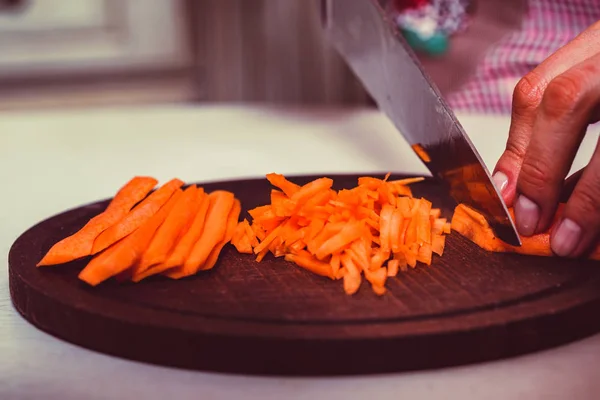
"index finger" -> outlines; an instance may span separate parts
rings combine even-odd
[[[511,122],[505,150],[496,165],[494,172],[494,180],[504,199],[510,207],[513,203],[516,192],[516,184],[532,133],[537,111],[549,82],[569,69],[600,52],[600,21],[588,28],[566,45],[549,57],[521,79],[516,86],[513,95]]]

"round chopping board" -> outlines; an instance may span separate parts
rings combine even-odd
[[[225,247],[214,270],[181,280],[153,277],[136,284],[108,281],[92,289],[76,277],[88,259],[60,266],[36,268],[35,264],[54,243],[80,229],[88,220],[102,211],[109,204],[106,200],[67,211],[43,221],[22,234],[11,248],[9,258],[10,293],[15,307],[33,325],[57,337],[86,348],[124,358],[163,365],[211,371],[276,375],[328,375],[382,373],[454,366],[514,356],[566,343],[600,331],[600,266],[595,262],[485,252],[455,232],[448,236],[443,257],[435,257],[431,266],[420,265],[387,281],[388,292],[379,298],[365,282],[354,297],[344,294],[342,283],[317,276],[279,258],[267,257],[258,264],[252,255],[239,254],[231,245]],[[268,202],[271,186],[265,178],[200,184],[207,191],[219,189],[231,190],[242,201],[243,211]],[[412,186],[414,195],[428,197],[436,207],[446,203],[450,208],[442,208],[445,216],[452,216],[452,203],[435,182],[427,180]],[[354,187],[357,182],[358,175],[327,175],[334,178],[336,189]],[[301,184],[317,177],[303,176],[290,178]]]

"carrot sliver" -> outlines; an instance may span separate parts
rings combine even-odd
[[[140,226],[135,232],[121,240],[93,258],[79,274],[79,278],[92,286],[96,286],[103,281],[111,277],[121,273],[134,265],[139,259],[150,243],[156,231],[164,221],[171,210],[182,194],[181,190],[178,188],[169,201]]]
[[[386,268],[383,267],[375,271],[371,271],[367,270],[365,272],[365,276],[367,280],[368,281],[374,286],[384,287],[388,275],[387,274]]]
[[[432,238],[432,243],[431,248],[432,246],[432,252],[442,257],[445,246],[445,236],[435,234]]]
[[[399,262],[397,259],[393,259],[393,260],[388,261],[387,266],[387,273],[388,277],[393,277],[397,275],[399,268]]]
[[[340,251],[362,235],[364,232],[365,225],[359,221],[352,223],[348,223],[342,228],[340,232],[326,240],[318,249],[316,252],[317,259],[321,260],[327,256]]]
[[[233,193],[222,190],[217,190],[210,193],[208,196],[210,202],[207,214],[204,228],[200,237],[193,246],[183,265],[169,271],[163,274],[171,278],[177,279],[194,274],[199,270],[201,266],[207,259],[212,250],[224,237],[226,233],[228,217],[231,210],[234,206],[235,200]]]
[[[387,204],[382,207],[380,215],[380,235],[381,247],[383,251],[387,251],[391,250],[391,242],[390,244],[391,230],[392,219],[394,208],[390,205]]]
[[[398,252],[402,243],[402,230],[401,230],[403,222],[403,218],[401,210],[397,209],[394,209],[392,214],[390,228],[390,247],[393,252]]]
[[[96,254],[130,234],[153,216],[165,204],[166,204],[176,191],[182,186],[184,182],[175,178],[164,184],[146,198],[129,212],[119,221],[98,235],[94,242],[92,249],[92,254]]]
[[[238,221],[241,210],[241,204],[238,199],[234,199],[234,204],[227,218],[228,221],[225,236],[213,249],[209,255],[205,263],[201,268],[201,270],[208,270],[213,268],[218,260],[218,258],[224,246],[230,241]]]
[[[91,219],[77,232],[65,238],[53,245],[36,266],[43,266],[61,264],[69,262],[92,254],[94,242],[99,235],[119,221],[139,202],[155,187],[158,182],[155,178],[141,176],[133,178],[120,188],[104,211]]]
[[[195,243],[199,240],[203,232],[210,202],[209,196],[203,192],[199,191],[197,197],[197,210],[193,218],[193,220],[188,230],[180,239],[165,262],[161,263],[157,269],[163,268],[160,272],[176,267],[180,267],[184,264],[186,259]]]
[[[419,249],[417,255],[417,261],[421,262],[427,265],[431,265],[432,259],[432,248],[430,244],[424,243]]]
[[[287,180],[283,175],[274,173],[270,173],[266,175],[267,180],[274,186],[282,190],[288,198],[290,197],[300,190],[300,186]]]
[[[231,243],[236,249],[239,253],[250,254],[254,254],[252,246],[249,237],[244,235],[234,241],[232,238]]]
[[[320,178],[310,182],[303,186],[289,198],[299,205],[305,202],[310,198],[315,195],[323,191],[328,190],[333,186],[333,180],[329,178]]]
[[[182,231],[192,218],[197,206],[197,187],[193,185],[184,190],[178,201],[174,206],[162,225],[158,229],[147,250],[145,251],[136,267],[136,272],[142,272],[151,266],[165,262],[175,245]]]
[[[287,254],[284,259],[287,261],[293,262],[299,266],[321,276],[327,277],[331,279],[335,279],[335,275],[333,273],[331,265],[327,263],[320,261],[316,259],[309,253],[305,251],[302,251],[297,254]]]

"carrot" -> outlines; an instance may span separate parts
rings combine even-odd
[[[308,270],[316,274],[334,279],[334,275],[333,270],[331,265],[327,263],[319,261],[313,256],[309,253],[305,251],[301,251],[297,254],[289,254],[285,255],[285,260],[290,261],[295,263],[299,266]]]
[[[230,241],[236,226],[241,210],[241,205],[239,199],[234,199],[234,203],[227,217],[227,223],[226,232],[224,238],[213,248],[208,257],[203,266],[202,264],[201,270],[209,270],[213,268],[216,263],[221,252],[224,246]]]
[[[388,276],[391,277],[396,276],[398,272],[399,266],[400,265],[399,260],[395,259],[391,260],[390,260],[387,265],[388,265],[387,272]]]
[[[195,210],[198,198],[197,193],[198,190],[194,184],[185,190],[163,223],[158,229],[151,243],[142,256],[137,266],[137,273],[142,272],[151,266],[162,263],[166,260],[185,226],[189,223]]]
[[[551,250],[550,241],[550,233],[560,218],[564,209],[565,203],[560,203],[550,227],[546,232],[541,233],[528,237],[521,237],[522,246],[513,246],[496,237],[490,226],[482,214],[464,204],[460,204],[455,208],[451,223],[451,228],[485,250],[492,252],[511,252],[525,255],[542,256],[550,257],[555,255]],[[596,260],[600,260],[600,244],[588,255],[589,259]],[[514,211],[511,207],[509,211],[514,220]]]
[[[133,232],[145,222],[151,218],[172,196],[176,190],[180,188],[184,183],[180,180],[175,178],[165,184],[152,193],[126,215],[118,222],[102,232],[94,241],[92,251],[93,255],[107,248]]]
[[[93,287],[111,277],[121,273],[134,265],[139,259],[150,243],[156,231],[165,219],[182,194],[181,189],[176,189],[176,191],[166,204],[163,206],[140,226],[135,232],[114,244],[101,253],[94,257],[79,274],[79,278]]]
[[[267,180],[274,186],[282,190],[287,197],[290,197],[300,190],[300,186],[289,181],[283,175],[274,173],[270,173],[266,175]]]
[[[341,250],[359,238],[364,232],[365,225],[359,221],[347,223],[341,230],[340,232],[326,240],[316,252],[317,259],[321,260],[330,255]]]
[[[158,182],[155,178],[140,176],[133,178],[117,191],[114,197],[104,211],[91,219],[78,231],[72,235],[54,244],[37,265],[42,266],[61,264],[69,262],[92,254],[92,250],[94,241],[103,231],[112,226],[124,217],[131,209],[136,204],[140,201],[155,187]]]
[[[235,196],[230,192],[220,190],[212,192],[208,195],[210,202],[205,224],[204,228],[200,237],[192,248],[183,265],[177,267],[164,273],[168,277],[176,279],[191,275],[196,273],[207,259],[213,249],[224,237],[226,233],[228,217],[231,210],[234,206]]]
[[[200,238],[204,229],[206,217],[207,215],[210,201],[209,196],[202,192],[198,194],[197,202],[199,202],[198,209],[190,226],[187,231],[178,242],[173,250],[165,262],[161,264],[162,271],[183,265],[193,246]]]
[[[422,177],[389,181],[389,173],[382,179],[365,176],[358,179],[358,185],[352,189],[332,190],[333,182],[330,178],[318,178],[302,186],[296,185],[277,174],[269,174],[267,178],[275,188],[271,190],[270,204],[259,206],[249,211],[253,223],[243,222],[235,227],[231,242],[239,252],[250,253],[251,248],[258,263],[269,253],[329,279],[343,279],[344,292],[351,296],[359,290],[363,273],[375,294],[382,295],[386,292],[385,284],[388,276],[393,277],[410,266],[414,268],[418,263],[432,265],[434,255],[442,256],[445,244],[444,238],[447,220],[442,218],[440,209],[432,207],[432,203],[424,198],[415,199],[408,185],[422,181]]]

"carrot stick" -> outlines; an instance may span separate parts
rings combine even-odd
[[[297,254],[289,254],[285,255],[285,260],[296,263],[297,265],[310,271],[318,275],[330,278],[331,279],[335,279],[335,275],[333,273],[331,265],[327,263],[320,261],[316,259],[306,251],[302,251]]]
[[[286,179],[283,175],[274,173],[270,173],[266,175],[267,180],[274,186],[280,189],[285,193],[287,197],[292,197],[295,193],[299,191],[300,187],[299,185],[293,183]]]
[[[381,247],[383,251],[389,251],[391,248],[390,238],[392,219],[394,209],[391,205],[387,204],[382,207],[380,215],[380,233]]]
[[[37,265],[42,266],[61,264],[91,255],[94,242],[98,235],[122,219],[131,209],[136,204],[144,198],[155,186],[159,182],[155,179],[150,177],[134,177],[123,186],[118,191],[107,207],[106,210],[94,217],[89,221],[78,231],[74,234],[54,244]]]
[[[181,237],[168,257],[165,261],[153,266],[144,272],[136,271],[133,275],[132,280],[136,282],[143,279],[148,276],[161,273],[179,266],[183,264],[193,245],[199,238],[202,232],[203,227],[209,204],[209,199],[207,194],[205,194],[203,189],[198,189],[196,196],[196,211],[192,221],[189,227]]]
[[[342,228],[340,232],[328,239],[320,246],[316,252],[317,259],[321,260],[333,253],[340,251],[360,237],[365,231],[365,224],[359,221],[358,221],[348,223]]]
[[[162,225],[160,226],[148,248],[142,256],[137,266],[138,270],[135,272],[141,272],[153,265],[162,263],[166,260],[174,246],[181,232],[191,219],[196,208],[195,204],[198,198],[196,185],[192,185],[185,190],[179,200],[174,206]]]
[[[329,178],[320,178],[310,182],[303,186],[289,198],[299,205],[300,205],[316,194],[320,193],[324,190],[330,189],[333,184],[333,180]]]
[[[209,255],[203,266],[202,264],[201,270],[209,270],[213,268],[216,263],[221,252],[223,248],[230,240],[236,225],[238,221],[241,210],[241,205],[239,199],[234,199],[234,203],[227,218],[227,226],[225,236],[212,250]]]
[[[176,179],[172,179],[152,193],[128,213],[121,220],[104,231],[95,239],[92,250],[92,254],[96,254],[125,237],[133,232],[145,222],[149,219],[171,198],[175,191],[183,185],[183,181]]]
[[[182,194],[181,189],[176,189],[176,191],[166,204],[164,205],[138,228],[135,232],[114,244],[101,253],[94,257],[90,262],[79,274],[79,278],[92,286],[96,286],[103,281],[124,271],[133,266],[139,259],[150,243],[155,233]]]
[[[400,265],[400,261],[396,260],[391,260],[389,261],[388,262],[388,276],[396,276],[398,273],[398,268]]]
[[[194,245],[183,265],[175,268],[164,273],[168,277],[176,279],[194,274],[198,271],[204,262],[206,261],[212,250],[225,237],[227,226],[228,216],[234,204],[235,198],[232,192],[219,190],[213,192],[208,195],[210,202],[207,216],[205,226],[199,239]]]

